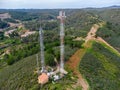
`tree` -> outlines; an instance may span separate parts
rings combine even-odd
[[[7,64],[10,65],[11,65],[15,62],[14,57],[15,56],[9,55],[9,57],[7,61]]]
[[[45,63],[50,66],[54,66],[55,65],[54,56],[51,54],[45,53]]]
[[[4,32],[0,32],[0,40],[3,40],[4,38]]]
[[[0,28],[3,28],[1,29],[8,27],[9,27],[9,23],[8,25],[7,23],[0,20]]]

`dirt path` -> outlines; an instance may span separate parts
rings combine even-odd
[[[81,85],[82,86],[82,90],[88,90],[89,88],[89,86],[85,79],[83,78],[79,70],[79,64],[82,58],[86,52],[87,48],[91,47],[92,44],[89,42],[90,40],[94,39],[94,37],[96,34],[96,32],[99,27],[99,26],[95,24],[95,26],[94,24],[90,31],[87,35],[87,37],[85,39],[85,43],[83,44],[84,48],[80,49],[73,55],[72,56],[68,62],[67,61],[68,66],[72,69],[74,74],[78,77],[77,83],[74,85],[73,84],[73,88],[77,88],[76,87]]]
[[[77,83],[74,85],[73,84],[73,88],[77,88],[76,87],[81,85],[82,86],[82,90],[89,90],[89,86],[87,82],[82,76],[79,70],[79,64],[82,58],[86,52],[88,48],[89,48],[93,45],[92,44],[91,40],[95,40],[95,41],[103,43],[107,46],[113,50],[111,51],[113,51],[118,55],[120,56],[120,53],[109,44],[103,39],[101,37],[97,37],[96,39],[96,33],[99,27],[97,24],[94,24],[88,33],[85,39],[85,43],[83,44],[84,48],[80,49],[73,55],[72,56],[68,62],[67,61],[68,66],[72,69],[74,74],[78,77]]]
[[[80,60],[84,55],[86,51],[85,49],[82,49],[78,50],[70,59],[68,63],[67,61],[67,63],[72,70],[75,76],[76,75],[78,78],[77,83],[71,87],[76,88],[78,86],[82,86],[83,90],[88,90],[89,84],[88,86],[87,82],[85,82],[84,78],[82,76],[79,71],[79,64]]]
[[[99,42],[103,43],[110,48],[111,48],[112,52],[113,50],[115,54],[116,52],[116,55],[120,56],[119,50],[118,52],[113,46],[112,46],[103,39],[101,37],[97,37],[95,40]]]
[[[89,42],[88,41],[95,38],[97,30],[98,30],[99,26],[95,24],[94,24],[91,29],[88,33],[86,39],[85,37],[85,42]]]

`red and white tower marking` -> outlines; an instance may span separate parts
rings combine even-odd
[[[66,71],[64,69],[64,35],[65,37],[64,30],[64,23],[66,16],[65,17],[65,12],[64,11],[60,11],[59,14],[60,15],[56,18],[60,19],[60,71],[61,73],[65,73]]]

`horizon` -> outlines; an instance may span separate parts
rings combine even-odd
[[[110,0],[112,1],[107,0],[103,1],[95,0],[83,0],[85,1],[81,0],[65,0],[67,1],[61,0],[50,0],[52,1],[46,0],[42,1],[42,0],[31,1],[27,0],[10,0],[4,1],[6,0],[1,0],[0,3],[0,9],[75,9],[90,8],[100,8],[112,6],[120,6],[120,1],[116,0]]]
[[[1,10],[4,9],[8,10],[12,10],[19,9],[17,10],[27,9],[25,10],[29,9],[34,10],[35,9],[42,10],[47,9],[45,10],[53,9],[57,9],[55,10],[60,9],[64,9],[62,10],[67,9],[99,9],[103,8],[116,7],[120,7],[120,5],[114,5],[110,6],[100,7],[87,7],[81,8],[83,7],[79,8],[63,8],[65,9],[61,8],[0,8]]]

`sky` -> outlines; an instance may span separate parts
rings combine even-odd
[[[120,7],[120,0],[0,0],[0,9],[25,9],[23,8],[28,9],[49,9],[60,8],[64,9],[65,8],[80,8],[95,7],[99,7],[97,8],[101,7],[105,7],[115,5],[119,5]]]

